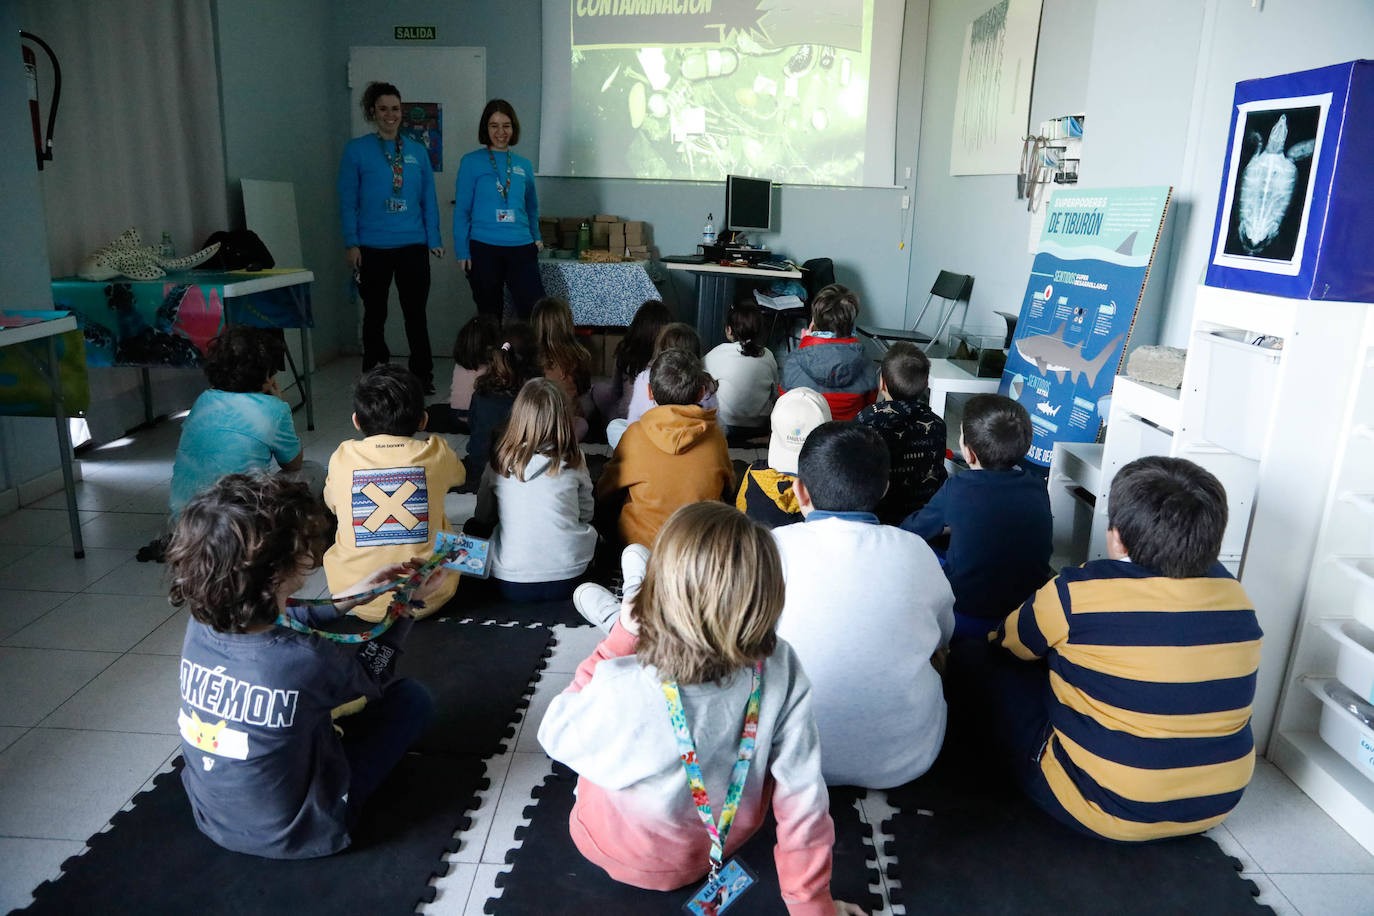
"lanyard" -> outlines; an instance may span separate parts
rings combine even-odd
[[[711,839],[711,877],[715,876],[721,867],[725,843],[738,807],[754,751],[758,725],[763,661],[759,660],[754,668],[751,694],[748,701],[739,747],[739,756],[733,768],[725,802],[721,810],[719,829],[715,822],[697,755],[676,681],[663,681],[662,687],[669,710],[683,765],[698,813]]]
[[[510,187],[513,168],[513,156],[507,149],[507,166],[504,186],[500,179],[500,171],[498,167],[492,150],[488,147],[489,158],[496,177],[495,183],[497,190],[503,201],[507,201]]]
[[[395,593],[383,619],[367,631],[354,634],[341,634],[316,629],[286,614],[279,614],[275,622],[279,626],[286,627],[301,633],[317,635],[341,644],[355,644],[368,642],[385,633],[400,617],[405,609],[412,606],[423,607],[423,603],[412,601],[411,595],[439,565],[448,561],[457,550],[456,546],[449,550],[438,551],[424,564],[406,576],[377,586],[365,592],[340,598],[305,600],[290,599],[292,605],[317,607],[335,605],[342,602],[368,598],[391,592]]]
[[[393,195],[400,195],[403,183],[403,163],[402,139],[398,131],[395,143],[395,155],[394,159],[388,151],[386,142],[379,133],[378,137],[383,156],[391,167],[393,174]]]

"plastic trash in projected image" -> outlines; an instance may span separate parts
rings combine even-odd
[[[674,4],[639,0],[573,0],[572,11],[571,112],[567,150],[572,174],[671,179],[719,180],[729,173],[767,174],[779,182],[813,184],[862,184],[864,164],[874,0],[795,0],[777,3],[757,0],[680,0]],[[668,10],[645,15],[642,10]]]

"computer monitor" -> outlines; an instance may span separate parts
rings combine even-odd
[[[730,231],[768,231],[771,227],[772,180],[733,175],[728,175],[726,179],[726,229]]]

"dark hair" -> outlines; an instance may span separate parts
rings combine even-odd
[[[1229,514],[1225,489],[1213,474],[1187,459],[1152,456],[1134,460],[1117,472],[1110,487],[1108,507],[1108,528],[1115,528],[1132,561],[1171,578],[1203,577],[1217,561]]]
[[[705,370],[700,356],[684,349],[670,348],[658,354],[651,365],[649,384],[656,405],[685,405],[696,404],[701,399],[703,388],[711,389],[712,380]]]
[[[889,481],[890,461],[889,450],[882,436],[873,428],[853,421],[831,421],[818,425],[807,437],[798,455],[798,476],[810,495],[813,507],[822,510],[871,512],[883,497]]]
[[[762,310],[754,303],[745,301],[738,303],[731,307],[726,320],[726,327],[732,334],[735,342],[739,344],[742,354],[747,357],[758,357],[763,355],[764,348],[757,340],[763,329],[763,319]]]
[[[912,400],[927,389],[929,380],[930,360],[915,344],[905,341],[899,341],[892,344],[884,356],[881,365],[881,377],[890,396],[897,400]]]
[[[503,99],[492,99],[487,103],[482,112],[479,124],[478,137],[479,144],[483,146],[489,146],[491,142],[488,129],[488,123],[492,115],[499,112],[508,116],[511,120],[512,130],[509,145],[514,146],[519,142],[520,134],[520,123],[515,111],[509,102]]]
[[[655,355],[669,349],[683,349],[699,357],[703,354],[699,335],[693,326],[684,322],[673,322],[664,326],[660,331],[655,343]]]
[[[458,365],[465,369],[474,370],[488,364],[491,350],[499,344],[501,332],[499,320],[492,315],[478,314],[472,318],[458,331],[453,350],[453,358]]]
[[[656,340],[662,329],[673,320],[672,311],[660,300],[655,299],[644,302],[637,310],[626,332],[625,336],[615,348],[615,359],[617,374],[630,380],[648,366],[653,357]]]
[[[811,303],[811,323],[815,330],[829,332],[845,337],[851,334],[859,311],[860,305],[857,295],[841,284],[830,284],[817,292]]]
[[[307,558],[317,565],[324,546],[327,522],[323,509],[306,484],[280,475],[251,476],[235,474],[222,477],[209,489],[190,500],[179,515],[166,555],[170,582],[169,600],[175,607],[188,606],[193,618],[219,632],[238,633],[273,622],[278,614],[277,592],[284,580],[300,572]]]
[[[390,364],[381,364],[364,374],[357,383],[354,394],[354,410],[359,428],[367,436],[381,435],[412,436],[419,430],[425,413],[424,388],[419,378],[406,368]]]
[[[360,102],[365,120],[371,122],[375,120],[374,108],[379,98],[384,95],[394,95],[399,101],[403,99],[398,88],[394,85],[386,82],[375,81],[369,83],[364,92]]]
[[[474,385],[474,393],[517,395],[526,381],[541,374],[533,329],[525,322],[510,322],[504,326],[501,342],[493,348],[487,372],[477,379]]]
[[[1007,470],[1017,465],[1029,450],[1032,439],[1032,428],[1029,414],[1023,406],[1010,398],[996,394],[979,394],[969,398],[965,405],[961,426],[964,443],[972,450],[982,468],[992,470]]]
[[[209,342],[203,367],[212,388],[230,392],[261,392],[267,379],[284,365],[285,346],[278,333],[267,329],[236,325],[231,325]]]

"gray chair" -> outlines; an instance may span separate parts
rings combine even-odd
[[[941,270],[931,288],[928,298],[910,329],[876,327],[859,325],[857,331],[872,339],[885,349],[894,341],[906,341],[914,343],[924,349],[940,341],[957,307],[962,303],[964,311],[961,327],[966,317],[974,281],[973,276]],[[939,321],[933,334],[922,333],[919,329],[926,314],[935,300],[939,300]]]

